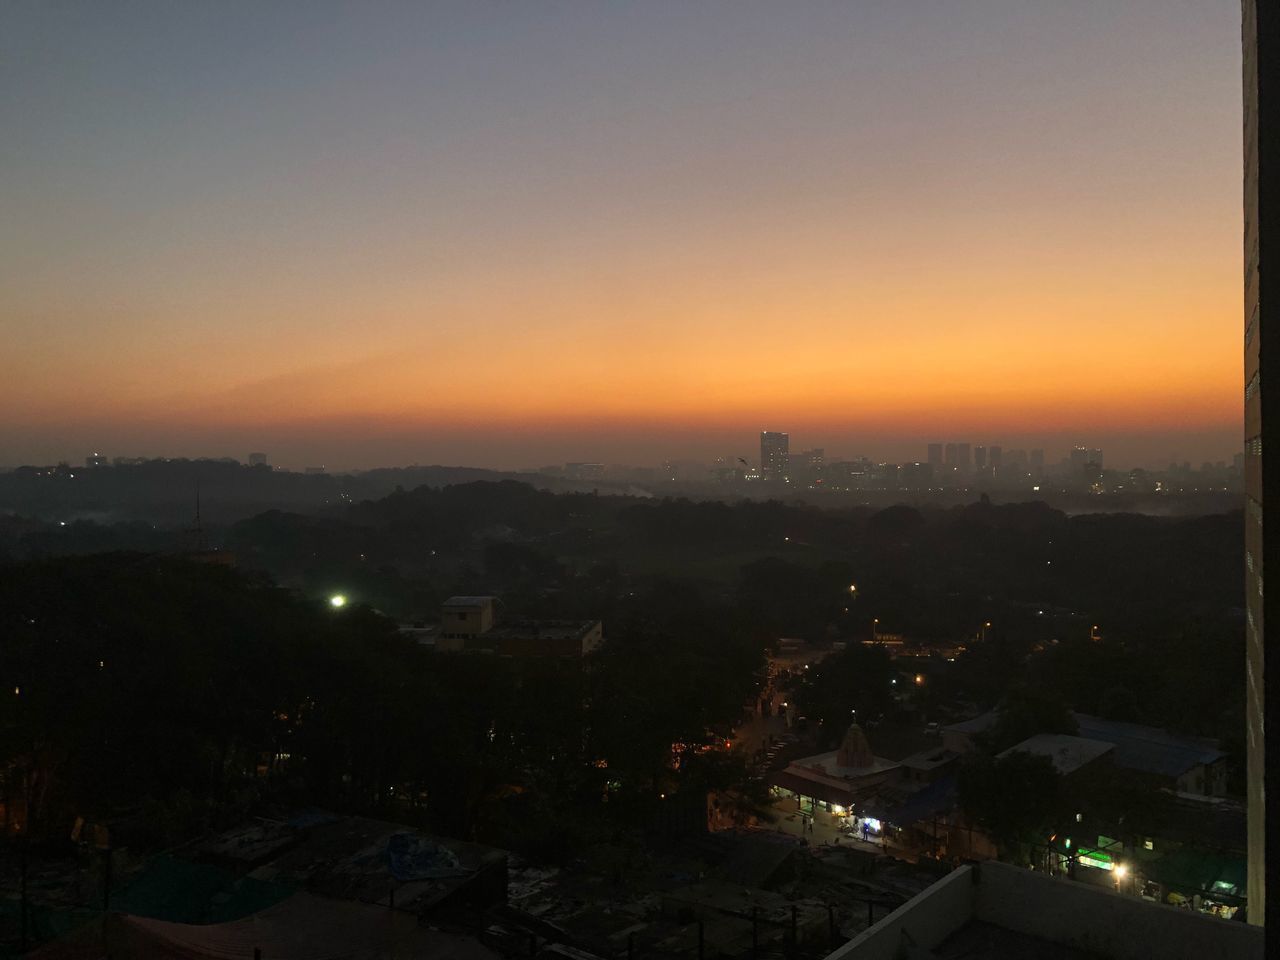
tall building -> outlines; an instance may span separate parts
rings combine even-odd
[[[927,461],[935,473],[939,471],[943,465],[943,445],[940,443],[929,443],[927,450]]]
[[[974,470],[980,473],[986,471],[988,452],[986,446],[982,445],[974,446],[973,453]]]
[[[972,466],[971,455],[971,447],[969,443],[956,443],[956,459],[958,472],[963,475],[968,475],[971,471]]]
[[[789,434],[781,432],[762,431],[760,437],[760,467],[762,476],[765,480],[780,481],[787,479],[789,468]]]
[[[1251,923],[1280,925],[1280,896],[1266,897],[1266,866],[1280,864],[1280,817],[1274,809],[1280,794],[1280,740],[1273,736],[1270,748],[1265,737],[1269,707],[1264,688],[1269,677],[1280,677],[1280,643],[1265,642],[1266,602],[1263,589],[1264,568],[1280,561],[1280,519],[1271,521],[1275,532],[1266,536],[1263,505],[1265,489],[1272,487],[1272,514],[1280,510],[1280,445],[1280,389],[1261,390],[1263,375],[1280,366],[1280,321],[1266,329],[1261,308],[1268,296],[1280,296],[1280,278],[1275,292],[1262,288],[1277,271],[1269,272],[1272,239],[1277,245],[1277,265],[1280,255],[1280,5],[1255,0],[1242,0],[1244,159],[1244,326],[1245,432],[1246,722],[1248,825],[1248,918]],[[1270,606],[1279,603],[1280,591],[1273,589]],[[1268,423],[1274,435],[1263,444]],[[1280,609],[1269,618],[1280,624]]]
[[[266,466],[268,462],[267,454],[260,452],[251,452],[248,457],[248,462],[250,466]]]
[[[1000,472],[1003,462],[1003,452],[1001,446],[994,445],[989,448],[988,457],[991,470],[996,473]]]

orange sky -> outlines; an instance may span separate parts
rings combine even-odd
[[[335,8],[329,18],[303,15],[307,7],[202,13],[211,23],[185,23],[155,7],[142,24],[34,9],[7,41],[23,51],[0,120],[27,133],[0,185],[8,216],[0,229],[0,318],[9,348],[0,355],[0,464],[80,457],[96,446],[111,454],[238,455],[263,447],[337,467],[413,461],[528,466],[530,457],[637,462],[751,452],[759,428],[791,429],[794,445],[905,458],[924,441],[1074,438],[1096,444],[1154,438],[1142,456],[1228,457],[1238,448],[1242,407],[1238,8],[1156,16],[1162,5],[974,2],[960,18],[933,4],[895,12],[816,4],[782,11],[752,4],[620,11],[551,4],[544,13],[451,5],[371,22]]]

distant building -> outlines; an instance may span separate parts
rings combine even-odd
[[[988,454],[987,448],[983,445],[977,445],[973,451],[974,470],[979,473],[984,472],[987,466]]]
[[[825,457],[825,452],[823,448],[814,448],[789,456],[789,469],[788,473],[791,478],[806,484],[814,484],[819,483],[824,479]]]
[[[997,445],[992,445],[988,451],[988,458],[989,466],[992,472],[997,473],[1001,470],[1003,459],[1003,452],[1001,447]]]
[[[310,466],[305,468],[304,473],[307,475],[322,475],[327,472],[325,467],[323,465],[319,466]]]
[[[935,473],[939,472],[944,465],[943,456],[943,445],[940,443],[929,443],[927,449],[927,462],[933,468]]]
[[[492,628],[495,622],[496,598],[491,596],[455,596],[447,599],[442,608],[440,636],[441,640],[465,640],[485,633]]]
[[[250,466],[264,466],[268,465],[268,458],[266,453],[260,452],[253,452],[248,455],[248,462]]]
[[[108,459],[105,455],[95,452],[85,458],[85,466],[92,468],[106,466],[108,463]]]
[[[899,484],[905,489],[925,489],[932,485],[934,474],[933,466],[928,463],[912,462],[901,465],[899,471]]]
[[[760,468],[763,479],[771,481],[783,481],[789,476],[789,434],[780,432],[762,431],[760,437]]]
[[[578,659],[591,653],[603,643],[603,628],[600,620],[527,620],[499,622],[497,615],[497,598],[490,596],[455,596],[444,602],[441,613],[441,625],[434,638],[434,649],[441,652],[484,653],[505,657]],[[428,634],[415,627],[413,635],[421,642]]]
[[[1043,475],[1045,454],[1043,449],[1032,449],[1029,454],[1028,463],[1029,469],[1033,476],[1039,477]]]

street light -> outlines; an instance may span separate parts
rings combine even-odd
[[[879,621],[878,618],[873,618],[873,640],[878,639],[878,625]]]
[[[347,605],[347,597],[342,594],[335,594],[329,597],[329,605],[335,609],[339,609]]]

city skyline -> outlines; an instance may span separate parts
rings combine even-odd
[[[318,466],[337,472],[431,464],[511,471],[534,471],[549,466],[586,463],[621,468],[655,468],[670,463],[701,464],[711,469],[722,462],[760,473],[765,465],[762,444],[764,436],[782,437],[780,468],[785,471],[788,460],[815,450],[830,464],[866,461],[875,464],[931,464],[937,466],[961,466],[961,472],[999,469],[1001,457],[1007,465],[1011,456],[1034,460],[1039,453],[1042,467],[1052,468],[1062,464],[1096,460],[1091,454],[1101,453],[1106,470],[1150,469],[1159,471],[1171,466],[1229,465],[1243,453],[1239,448],[1214,457],[1198,458],[1174,450],[1139,462],[1122,449],[1104,448],[1078,440],[1066,445],[1045,444],[1037,438],[1022,438],[1021,444],[991,440],[979,444],[971,441],[897,441],[881,448],[870,445],[832,447],[804,434],[793,451],[786,448],[792,435],[787,431],[762,431],[757,435],[736,438],[729,447],[696,450],[686,455],[660,456],[650,461],[585,456],[580,449],[570,448],[571,456],[534,458],[518,463],[451,462],[423,458],[353,464],[321,456],[281,455],[278,449],[271,451],[222,449],[212,450],[156,450],[112,449],[95,445],[90,451],[73,451],[50,459],[0,465],[0,471],[20,466],[103,465],[161,459],[217,460],[230,459],[249,465],[263,465],[299,471]],[[958,446],[971,448],[967,468],[946,459],[948,448]],[[982,464],[979,457],[993,457]]]
[[[0,43],[9,72],[0,118],[16,137],[0,188],[0,316],[16,349],[0,357],[0,463],[47,462],[101,448],[177,455],[270,448],[291,460],[353,467],[422,460],[511,467],[560,458],[640,462],[750,447],[730,439],[782,422],[809,444],[907,459],[905,446],[982,432],[1011,446],[1068,446],[1081,437],[1143,463],[1228,459],[1240,446],[1243,388],[1236,323],[1240,310],[1239,12],[1229,5],[1071,4],[978,0],[944,8],[644,4],[623,8],[558,4],[493,11],[465,4],[386,9],[379,18],[334,5],[177,9],[162,5],[10,8]]]

